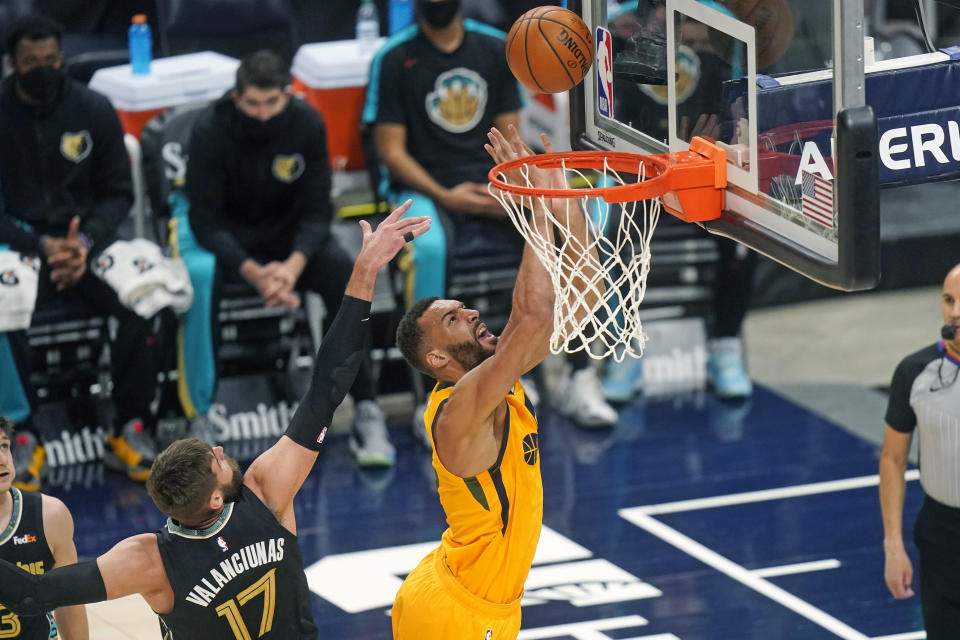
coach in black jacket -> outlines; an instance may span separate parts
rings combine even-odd
[[[236,87],[199,116],[189,144],[186,192],[190,205],[190,226],[199,244],[217,257],[213,299],[217,299],[222,280],[241,277],[256,289],[267,306],[299,306],[299,290],[317,291],[323,298],[330,317],[335,315],[353,264],[350,257],[330,233],[333,211],[330,195],[331,181],[324,124],[319,112],[302,100],[292,99],[287,91],[289,76],[285,63],[272,51],[260,51],[245,58],[238,69]],[[367,357],[351,390],[357,408],[351,445],[359,463],[366,466],[392,465],[395,452],[389,440],[383,416],[375,402],[375,383]]]
[[[145,480],[156,451],[144,429],[156,383],[156,368],[149,323],[121,305],[114,291],[88,271],[90,260],[114,241],[117,226],[126,218],[133,201],[130,169],[119,121],[108,100],[64,76],[60,26],[43,16],[25,16],[12,26],[6,43],[14,73],[3,82],[0,94],[0,243],[24,254],[40,255],[43,259],[37,301],[38,307],[58,296],[75,297],[118,319],[120,325],[111,351],[117,427],[110,438],[111,450],[107,462],[137,480]],[[35,406],[29,386],[25,332],[8,333],[14,362],[0,362],[0,374],[6,383],[18,376],[25,392],[24,404]],[[35,456],[36,438],[23,444],[18,453],[18,477],[26,488],[37,488],[42,457]]]

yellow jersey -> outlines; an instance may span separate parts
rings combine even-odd
[[[438,478],[438,494],[449,524],[440,541],[448,568],[456,580],[473,594],[489,602],[504,604],[514,602],[522,595],[524,583],[531,566],[542,526],[543,498],[538,440],[538,425],[534,408],[518,381],[506,398],[508,409],[498,460],[491,468],[473,477],[462,478],[447,471],[437,456],[435,442],[432,462]],[[424,419],[432,444],[435,419],[453,389],[453,385],[438,383],[431,394]]]

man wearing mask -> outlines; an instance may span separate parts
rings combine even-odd
[[[216,257],[211,296],[202,293],[194,269],[190,267],[198,300],[209,300],[215,310],[224,279],[244,279],[262,296],[265,306],[299,306],[303,290],[316,291],[322,296],[330,319],[336,315],[353,262],[330,232],[333,210],[330,196],[331,182],[325,128],[321,115],[306,102],[290,98],[288,66],[274,51],[257,51],[242,60],[237,72],[235,88],[199,115],[190,140],[185,189],[189,206],[189,225],[199,245]],[[365,358],[351,390],[356,409],[350,446],[360,466],[392,466],[396,454],[388,436],[385,419],[376,402],[376,383],[369,358],[369,339]],[[212,319],[213,329],[206,338],[192,334],[186,323],[184,352],[186,376],[197,376],[208,370],[214,379],[208,384],[189,383],[191,409],[202,415],[210,406],[215,388],[215,366],[191,366],[191,359],[215,357],[209,336],[217,336],[217,314],[193,308],[188,314],[198,313]]]
[[[487,192],[488,175],[493,163],[484,148],[491,126],[506,133],[516,127],[521,101],[518,83],[506,65],[504,32],[462,17],[460,0],[414,0],[417,23],[397,33],[379,51],[372,62],[363,120],[372,127],[378,156],[388,170],[391,183],[386,198],[392,202],[415,201],[407,215],[432,217],[432,230],[412,243],[407,299],[409,305],[428,296],[447,297],[446,282],[449,247],[453,247],[455,233],[482,233],[503,224],[508,230],[507,237],[515,235],[501,205]],[[607,426],[617,419],[616,411],[604,401],[600,383],[585,352],[569,356],[574,373],[564,381],[562,411],[584,426]],[[417,438],[429,445],[421,419],[427,404],[417,407],[413,425]]]
[[[61,46],[62,28],[45,16],[27,15],[17,21],[8,33],[5,44],[12,73],[0,86],[0,244],[25,256],[39,256],[42,260],[36,304],[38,308],[58,297],[80,300],[118,319],[118,328],[111,347],[113,394],[116,413],[105,464],[144,482],[156,451],[149,433],[150,404],[156,389],[156,367],[150,323],[121,305],[114,291],[89,271],[90,261],[114,241],[116,229],[128,214],[133,201],[130,170],[119,119],[107,99],[64,76]],[[13,417],[22,426],[28,426],[37,399],[29,385],[29,351],[25,331],[0,334],[0,413]],[[38,489],[45,455],[37,437],[27,429],[18,434],[15,444],[18,487]]]

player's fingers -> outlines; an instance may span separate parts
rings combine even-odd
[[[398,219],[409,209],[412,204],[412,199],[408,199],[400,205],[390,213],[386,219],[380,224],[387,223],[392,223]]]
[[[545,133],[541,133],[540,138],[546,152],[549,153],[553,153],[553,147],[548,135]]]
[[[359,224],[361,228],[361,232],[364,239],[371,235],[372,233],[371,227],[369,223],[365,220],[360,220]]]
[[[68,230],[67,238],[73,239],[77,237],[80,220],[80,216],[75,216],[71,219]]]
[[[407,231],[409,233],[415,238],[420,236],[427,232],[430,229],[432,221],[427,217],[425,220]]]
[[[426,221],[432,220],[426,216],[418,216],[416,217],[412,217],[404,218],[394,225],[393,230],[399,232],[404,232],[416,227]]]

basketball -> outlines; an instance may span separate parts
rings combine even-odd
[[[791,9],[786,0],[731,0],[725,5],[742,21],[756,28],[756,50],[758,71],[776,62],[785,53],[792,41],[794,34],[794,21]]]
[[[517,19],[507,36],[506,55],[509,68],[521,84],[533,91],[544,93],[557,93],[571,89],[583,80],[594,61],[594,40],[588,27],[578,15],[571,11],[558,6],[541,6],[530,10]]]

